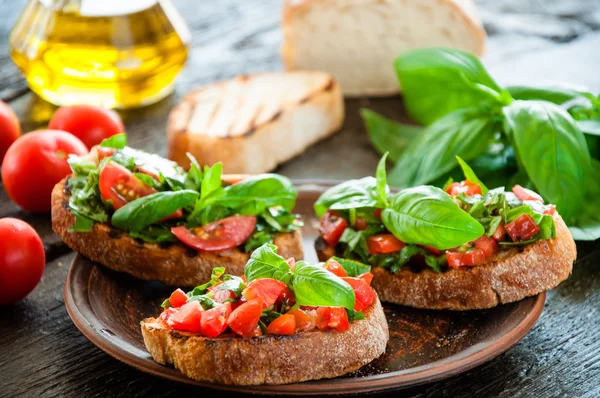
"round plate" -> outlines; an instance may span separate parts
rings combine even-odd
[[[77,328],[94,344],[112,356],[143,371],[172,380],[215,389],[262,394],[327,394],[332,395],[393,390],[430,382],[461,373],[492,359],[512,347],[534,326],[544,307],[545,293],[513,303],[486,310],[458,312],[421,310],[392,305],[384,306],[390,329],[390,340],[385,354],[359,370],[343,377],[286,385],[234,386],[195,381],[186,377],[177,370],[154,362],[145,349],[140,329],[140,320],[158,315],[161,310],[160,305],[173,289],[158,282],[143,281],[105,269],[78,254],[70,268],[65,285],[65,301],[68,312]],[[305,256],[308,261],[317,261],[313,243],[317,235],[318,222],[312,209],[313,203],[332,182],[311,181],[296,181],[299,193],[296,209],[304,218],[305,224],[303,229]]]

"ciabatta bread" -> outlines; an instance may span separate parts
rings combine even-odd
[[[215,83],[189,93],[170,115],[167,128],[168,140],[168,157],[187,169],[189,165],[188,152],[195,156],[200,163],[208,166],[222,160],[224,173],[238,173],[257,174],[272,170],[278,165],[302,153],[312,144],[332,134],[340,128],[344,118],[344,103],[339,85],[330,75],[320,72],[283,72],[240,76],[232,80]]]
[[[407,51],[427,47],[448,47],[469,51],[481,56],[484,52],[486,35],[472,0],[285,0],[283,14],[283,30],[284,38],[282,50],[283,62],[287,70],[318,70],[330,73],[340,84],[345,95],[350,96],[372,95],[376,96],[391,95],[400,91],[393,65],[394,58]]]

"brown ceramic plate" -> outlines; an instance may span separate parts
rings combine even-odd
[[[75,259],[69,271],[65,285],[65,301],[68,313],[79,330],[93,343],[112,356],[143,371],[175,381],[216,389],[261,394],[328,394],[332,395],[393,390],[430,382],[455,375],[487,362],[515,345],[535,324],[543,310],[545,294],[488,310],[460,312],[419,310],[393,305],[384,306],[390,329],[390,339],[386,354],[356,372],[343,377],[288,385],[271,385],[252,387],[229,386],[197,381],[188,378],[175,369],[156,364],[145,350],[139,324],[142,319],[157,315],[160,311],[160,304],[173,290],[157,282],[140,281],[126,275],[110,271],[79,255]],[[304,215],[305,225],[303,229],[306,259],[316,261],[313,242],[317,235],[317,222],[312,210],[312,204],[331,183],[315,181],[297,181],[299,196],[296,211]]]

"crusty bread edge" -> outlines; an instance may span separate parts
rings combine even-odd
[[[388,325],[380,302],[377,299],[374,305],[365,310],[365,320],[351,322],[349,330],[341,332],[331,330],[323,332],[317,331],[299,333],[289,336],[277,336],[269,335],[247,339],[236,337],[207,338],[189,333],[167,329],[162,322],[154,318],[145,319],[141,323],[142,334],[147,349],[157,363],[173,366],[187,376],[195,380],[240,385],[283,384],[341,376],[356,370],[370,362],[384,353],[389,339]]]

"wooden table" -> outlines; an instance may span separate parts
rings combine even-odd
[[[113,359],[94,346],[78,332],[67,315],[63,300],[63,282],[74,255],[51,230],[49,217],[33,215],[18,209],[0,188],[0,217],[17,217],[31,223],[43,238],[48,262],[42,282],[28,298],[16,305],[0,308],[0,397],[42,397],[191,396],[211,393],[178,385],[144,374]],[[515,347],[499,358],[457,377],[401,392],[406,396],[551,397],[600,396],[600,246],[597,242],[578,243],[579,258],[571,278],[549,293],[545,310],[536,327]],[[547,79],[563,80],[588,86],[594,92],[600,91],[600,2],[596,0],[480,0],[480,9],[490,36],[486,65],[501,84],[530,82]],[[164,132],[168,112],[185,91],[192,87],[241,73],[280,69],[279,0],[229,0],[209,1],[177,0],[176,4],[192,31],[191,53],[186,68],[180,77],[175,94],[155,105],[123,114],[132,146],[165,154]],[[369,107],[395,118],[406,119],[399,99],[363,99],[347,100],[347,117],[342,131],[279,169],[280,173],[297,178],[349,178],[373,174],[378,157],[368,142],[358,112],[359,107]],[[0,0],[3,19],[0,28],[0,96],[17,111],[26,132],[44,126],[55,108],[31,94],[8,56],[7,36],[26,0]]]

